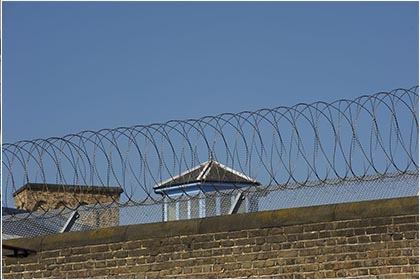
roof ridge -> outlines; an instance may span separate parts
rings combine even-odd
[[[246,180],[254,182],[254,183],[257,182],[256,180],[238,171],[231,168],[216,161],[214,161],[216,165],[220,165],[218,166],[240,177]]]
[[[201,181],[201,180],[205,181],[206,178],[209,173],[213,162],[216,162],[212,159],[206,162],[207,165],[199,175],[197,178],[197,180]]]

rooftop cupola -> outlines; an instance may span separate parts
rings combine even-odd
[[[257,181],[249,177],[242,173],[232,169],[214,160],[209,160],[175,177],[169,179],[154,186],[154,191],[159,194],[170,196],[184,194],[184,193],[205,192],[220,191],[260,185]]]
[[[164,206],[164,221],[173,220],[196,218],[227,214],[235,200],[240,190],[251,187],[260,185],[260,183],[244,174],[226,166],[212,159],[203,163],[174,177],[160,183],[154,186],[155,193],[165,196],[166,202]],[[257,197],[251,197],[247,196],[243,202],[239,212],[246,212],[252,209],[256,210],[258,206]],[[182,198],[183,195],[192,195],[196,197],[191,199]]]

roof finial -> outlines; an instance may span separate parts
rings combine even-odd
[[[211,152],[210,150],[209,161],[213,161],[214,160],[214,156],[213,149]]]

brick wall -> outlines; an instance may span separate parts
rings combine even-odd
[[[335,277],[380,278],[418,278],[418,247],[419,218],[418,197],[405,198],[280,210],[192,220],[108,228],[85,232],[68,233],[37,238],[13,240],[3,243],[35,249],[39,253],[23,258],[3,258],[3,278],[12,278],[197,278],[235,277],[280,278],[331,278]]]

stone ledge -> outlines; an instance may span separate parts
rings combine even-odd
[[[22,192],[26,190],[33,191],[38,191],[61,192],[67,192],[73,194],[73,193],[90,194],[113,194],[120,195],[123,191],[122,187],[100,186],[73,185],[49,184],[39,183],[27,183],[13,193],[14,197]]]
[[[287,209],[238,214],[227,216],[221,216],[198,219],[124,226],[105,228],[89,231],[64,233],[32,238],[24,238],[4,241],[4,244],[31,249],[38,251],[71,247],[113,243],[144,239],[221,232],[268,228],[340,220],[381,217],[396,215],[419,214],[419,197],[410,197],[367,201]]]

